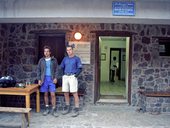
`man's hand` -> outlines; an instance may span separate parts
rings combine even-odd
[[[38,85],[40,85],[41,87],[42,81],[40,80],[38,80]]]
[[[77,74],[74,75],[77,79],[78,75]]]
[[[53,81],[54,85],[55,84],[57,83],[57,79],[55,78]]]

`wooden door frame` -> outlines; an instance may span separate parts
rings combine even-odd
[[[96,34],[95,51],[95,76],[94,93],[94,102],[95,104],[98,99],[99,101],[100,95],[100,64],[99,59],[100,61],[99,56],[99,37],[102,36],[115,36],[124,37],[128,37],[130,38],[129,43],[129,62],[128,69],[129,67],[128,83],[128,103],[131,104],[131,89],[132,73],[132,36],[137,34],[132,32],[118,31],[93,31],[90,33],[94,33]]]

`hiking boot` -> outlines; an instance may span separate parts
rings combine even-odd
[[[43,113],[44,116],[47,116],[48,115],[50,111],[49,112],[49,107],[45,107],[45,111]]]
[[[56,108],[52,108],[51,114],[55,117],[58,117],[59,116],[57,112],[57,109]]]
[[[79,114],[79,108],[74,108],[73,113],[72,111],[71,117],[77,117]]]
[[[67,104],[62,113],[64,115],[65,115],[69,113],[70,111],[70,106],[68,105]]]

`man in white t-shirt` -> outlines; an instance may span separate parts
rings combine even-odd
[[[118,67],[118,62],[116,61],[116,57],[114,56],[112,61],[111,62],[111,67],[110,65],[111,73],[111,81],[114,82],[115,82],[116,71]]]

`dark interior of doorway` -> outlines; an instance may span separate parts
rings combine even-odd
[[[65,55],[65,34],[43,34],[39,35],[39,44],[38,61],[42,56],[43,58],[43,48],[45,45],[50,46],[51,50],[51,55],[55,57],[57,59],[58,63],[59,64],[60,64]]]

